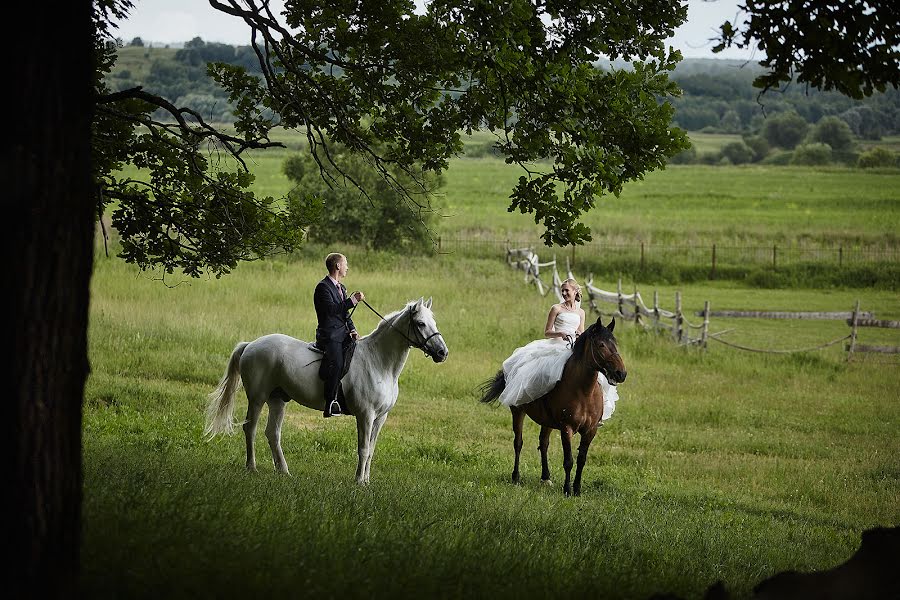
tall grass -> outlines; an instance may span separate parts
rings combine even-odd
[[[475,390],[515,347],[539,336],[549,305],[502,263],[502,257],[475,259],[460,257],[401,258],[379,253],[350,252],[349,288],[362,290],[383,314],[418,296],[433,296],[437,322],[450,348],[449,362],[438,365],[414,351],[400,380],[400,398],[380,437],[368,488],[355,485],[355,426],[352,418],[326,419],[293,403],[288,407],[283,444],[293,477],[281,477],[265,468],[270,453],[262,433],[255,444],[262,468],[258,474],[245,474],[242,438],[201,439],[204,398],[220,376],[234,343],[277,331],[310,340],[315,326],[310,293],[322,273],[323,248],[309,247],[292,257],[242,265],[228,278],[161,284],[114,259],[98,258],[92,285],[90,356],[92,365],[84,414],[84,528],[82,593],[87,597],[227,597],[271,595],[372,597],[557,596],[644,598],[662,591],[695,598],[718,579],[737,597],[747,596],[754,583],[780,570],[826,569],[850,557],[866,527],[900,524],[900,482],[896,367],[844,361],[840,352],[783,357],[740,354],[720,346],[703,353],[682,349],[626,324],[616,329],[629,371],[615,415],[601,430],[590,451],[581,498],[562,497],[560,443],[551,443],[552,488],[540,486],[536,425],[527,423],[522,487],[511,486],[512,441],[508,411],[477,403]],[[683,290],[689,311],[711,298],[715,307],[846,307],[861,293],[864,306],[881,306],[885,316],[900,315],[897,294],[873,291],[753,291],[722,283]],[[830,334],[803,322],[773,324],[769,336],[743,338],[746,343],[789,346]],[[378,318],[363,307],[353,315],[360,331],[373,330]],[[663,299],[675,290],[660,288]]]

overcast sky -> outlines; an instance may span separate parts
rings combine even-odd
[[[220,42],[235,45],[247,45],[249,41],[249,29],[241,20],[211,8],[206,0],[136,0],[136,6],[127,20],[121,22],[116,35],[127,43],[135,37],[141,37],[145,43],[151,42],[155,45],[179,44],[198,36],[209,42]],[[713,1],[689,0],[688,20],[677,32],[669,44],[681,50],[684,57],[699,58],[731,58],[746,59],[751,58],[749,51],[728,50],[717,55],[713,54],[708,39],[714,36],[718,25],[727,20],[734,22],[737,11],[738,0],[717,0]],[[283,0],[272,0],[271,4],[278,14],[284,4]]]

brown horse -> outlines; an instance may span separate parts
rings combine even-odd
[[[518,484],[520,480],[519,466],[520,452],[523,445],[522,429],[526,415],[541,426],[539,447],[542,464],[541,481],[550,482],[550,475],[547,456],[551,429],[560,429],[566,476],[564,486],[564,495],[580,495],[582,472],[590,445],[599,427],[603,409],[603,393],[598,380],[598,373],[602,372],[613,386],[626,380],[626,371],[613,334],[615,319],[604,327],[598,318],[575,342],[571,356],[566,362],[561,379],[551,391],[530,403],[511,407],[514,436],[515,461],[512,476],[513,483]],[[500,371],[480,387],[483,393],[481,402],[489,403],[498,399],[505,386],[504,372]],[[570,487],[570,476],[573,463],[571,441],[575,433],[581,434],[574,483]]]

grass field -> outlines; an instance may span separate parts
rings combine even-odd
[[[794,167],[673,165],[626,186],[622,196],[601,198],[596,209],[585,215],[584,222],[591,227],[595,240],[606,242],[757,244],[870,245],[897,247],[900,243],[900,170],[872,171],[834,167],[815,169]],[[459,235],[500,239],[537,239],[541,231],[532,216],[506,211],[509,194],[522,170],[499,159],[487,157],[478,159],[458,158],[452,161],[439,202],[444,216],[437,228],[438,235]],[[250,154],[250,167],[257,175],[256,192],[279,197],[292,188],[281,167],[285,157],[303,145],[299,134],[288,132],[281,138],[289,148]],[[480,133],[464,140],[468,144],[488,144],[491,135]],[[724,137],[698,133],[702,144],[725,143]]]
[[[368,301],[385,314],[413,298],[433,296],[436,319],[451,351],[441,366],[413,351],[400,380],[400,398],[380,437],[368,488],[355,485],[355,424],[352,418],[326,419],[293,403],[288,408],[282,443],[293,477],[273,474],[262,427],[255,444],[261,472],[245,474],[243,436],[202,440],[204,404],[236,342],[277,331],[308,340],[316,329],[310,293],[321,276],[325,248],[308,245],[295,254],[243,265],[222,280],[157,279],[98,252],[92,286],[90,357],[92,366],[84,410],[84,520],[82,596],[108,598],[306,596],[344,597],[575,597],[646,598],[661,592],[697,599],[717,580],[736,598],[749,597],[753,584],[780,571],[828,569],[850,558],[867,528],[900,525],[900,384],[898,360],[870,355],[848,363],[839,345],[813,353],[770,355],[741,352],[712,342],[707,351],[676,347],[671,341],[622,322],[616,330],[629,373],[614,417],[600,430],[589,455],[581,498],[563,498],[559,438],[551,442],[552,487],[540,486],[536,425],[526,424],[522,487],[511,486],[512,436],[508,410],[477,403],[476,386],[496,371],[513,349],[539,336],[551,299],[542,298],[496,255],[403,257],[351,248],[348,288],[365,290]],[[900,220],[900,173],[830,169],[690,166],[652,174],[588,217],[597,235],[614,239],[786,240],[825,244],[835,240],[896,247]],[[881,319],[900,319],[900,295],[868,287],[761,289],[733,281],[657,286],[662,307],[671,309],[677,290],[690,316],[709,299],[714,309],[846,311],[858,300]],[[455,159],[448,174],[442,234],[486,237],[535,234],[530,217],[505,212],[505,197],[516,170],[494,159]],[[710,330],[737,344],[780,351],[815,346],[850,333],[844,322],[713,319]],[[285,150],[251,157],[258,191],[278,196],[291,184],[279,173]],[[862,330],[861,343],[900,345],[898,330]],[[363,307],[353,315],[360,332],[372,331],[378,318]],[[616,289],[613,279],[594,278],[596,287]],[[640,286],[646,301],[655,288]],[[238,417],[247,406],[240,392]]]
[[[321,275],[319,248],[308,248],[294,257],[244,265],[226,278],[167,287],[114,259],[98,258],[94,276],[90,337],[92,374],[87,388],[84,423],[84,595],[88,597],[227,597],[267,594],[379,597],[546,596],[550,594],[642,599],[661,591],[697,598],[718,579],[739,598],[761,579],[784,569],[827,569],[849,558],[866,527],[900,524],[897,426],[900,419],[898,368],[865,362],[847,364],[837,350],[814,355],[766,356],[738,353],[718,345],[703,353],[687,351],[626,325],[616,328],[629,372],[616,413],[594,442],[586,468],[584,496],[565,499],[560,490],[561,455],[556,437],[550,447],[555,486],[540,487],[536,425],[527,424],[523,487],[508,484],[513,449],[507,411],[477,403],[474,387],[493,373],[513,348],[538,336],[549,302],[527,288],[501,260],[438,257],[401,260],[379,253],[351,252],[350,288],[363,288],[373,305],[385,313],[418,296],[433,296],[436,317],[452,353],[441,366],[414,352],[401,378],[401,396],[379,441],[369,488],[355,486],[355,427],[352,418],[328,419],[294,404],[288,408],[283,444],[293,477],[244,473],[241,437],[202,441],[203,399],[217,382],[233,344],[276,330],[309,340],[315,327],[308,294]],[[708,296],[719,307],[844,308],[861,295],[864,306],[880,306],[885,318],[900,318],[900,301],[894,293],[858,290],[767,293],[723,287],[683,288],[687,309],[697,309]],[[847,333],[838,323],[780,322],[765,331],[742,332],[734,340],[785,348]],[[361,331],[372,331],[378,318],[362,309],[353,316]],[[270,464],[263,434],[256,441],[261,465]]]

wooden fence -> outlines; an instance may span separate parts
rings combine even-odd
[[[691,323],[685,318],[680,291],[675,293],[673,311],[660,308],[658,292],[654,291],[652,307],[648,307],[635,286],[632,293],[623,293],[621,278],[614,293],[593,286],[593,275],[589,274],[584,286],[590,310],[599,315],[613,316],[657,332],[667,332],[676,343],[683,346],[692,345],[706,349],[710,339],[739,350],[764,353],[786,354],[819,350],[846,341],[847,361],[851,360],[854,353],[877,353],[900,354],[900,347],[858,344],[858,329],[865,327],[875,327],[900,329],[900,321],[877,320],[871,312],[861,312],[858,299],[853,310],[846,312],[800,311],[711,311],[709,300],[704,302],[704,309],[695,314],[703,319],[699,324]],[[732,329],[710,333],[710,317],[736,318],[845,320],[852,330],[848,335],[816,346],[791,350],[776,350],[752,348],[726,341],[720,337]],[[555,254],[551,261],[542,262],[532,248],[506,249],[506,261],[511,267],[523,270],[525,283],[536,287],[541,296],[553,293],[558,301],[562,301],[560,290],[561,283]],[[567,256],[566,263],[567,278],[575,279]],[[602,303],[613,305],[614,309],[604,311],[601,307]],[[550,276],[541,276],[549,272]]]

